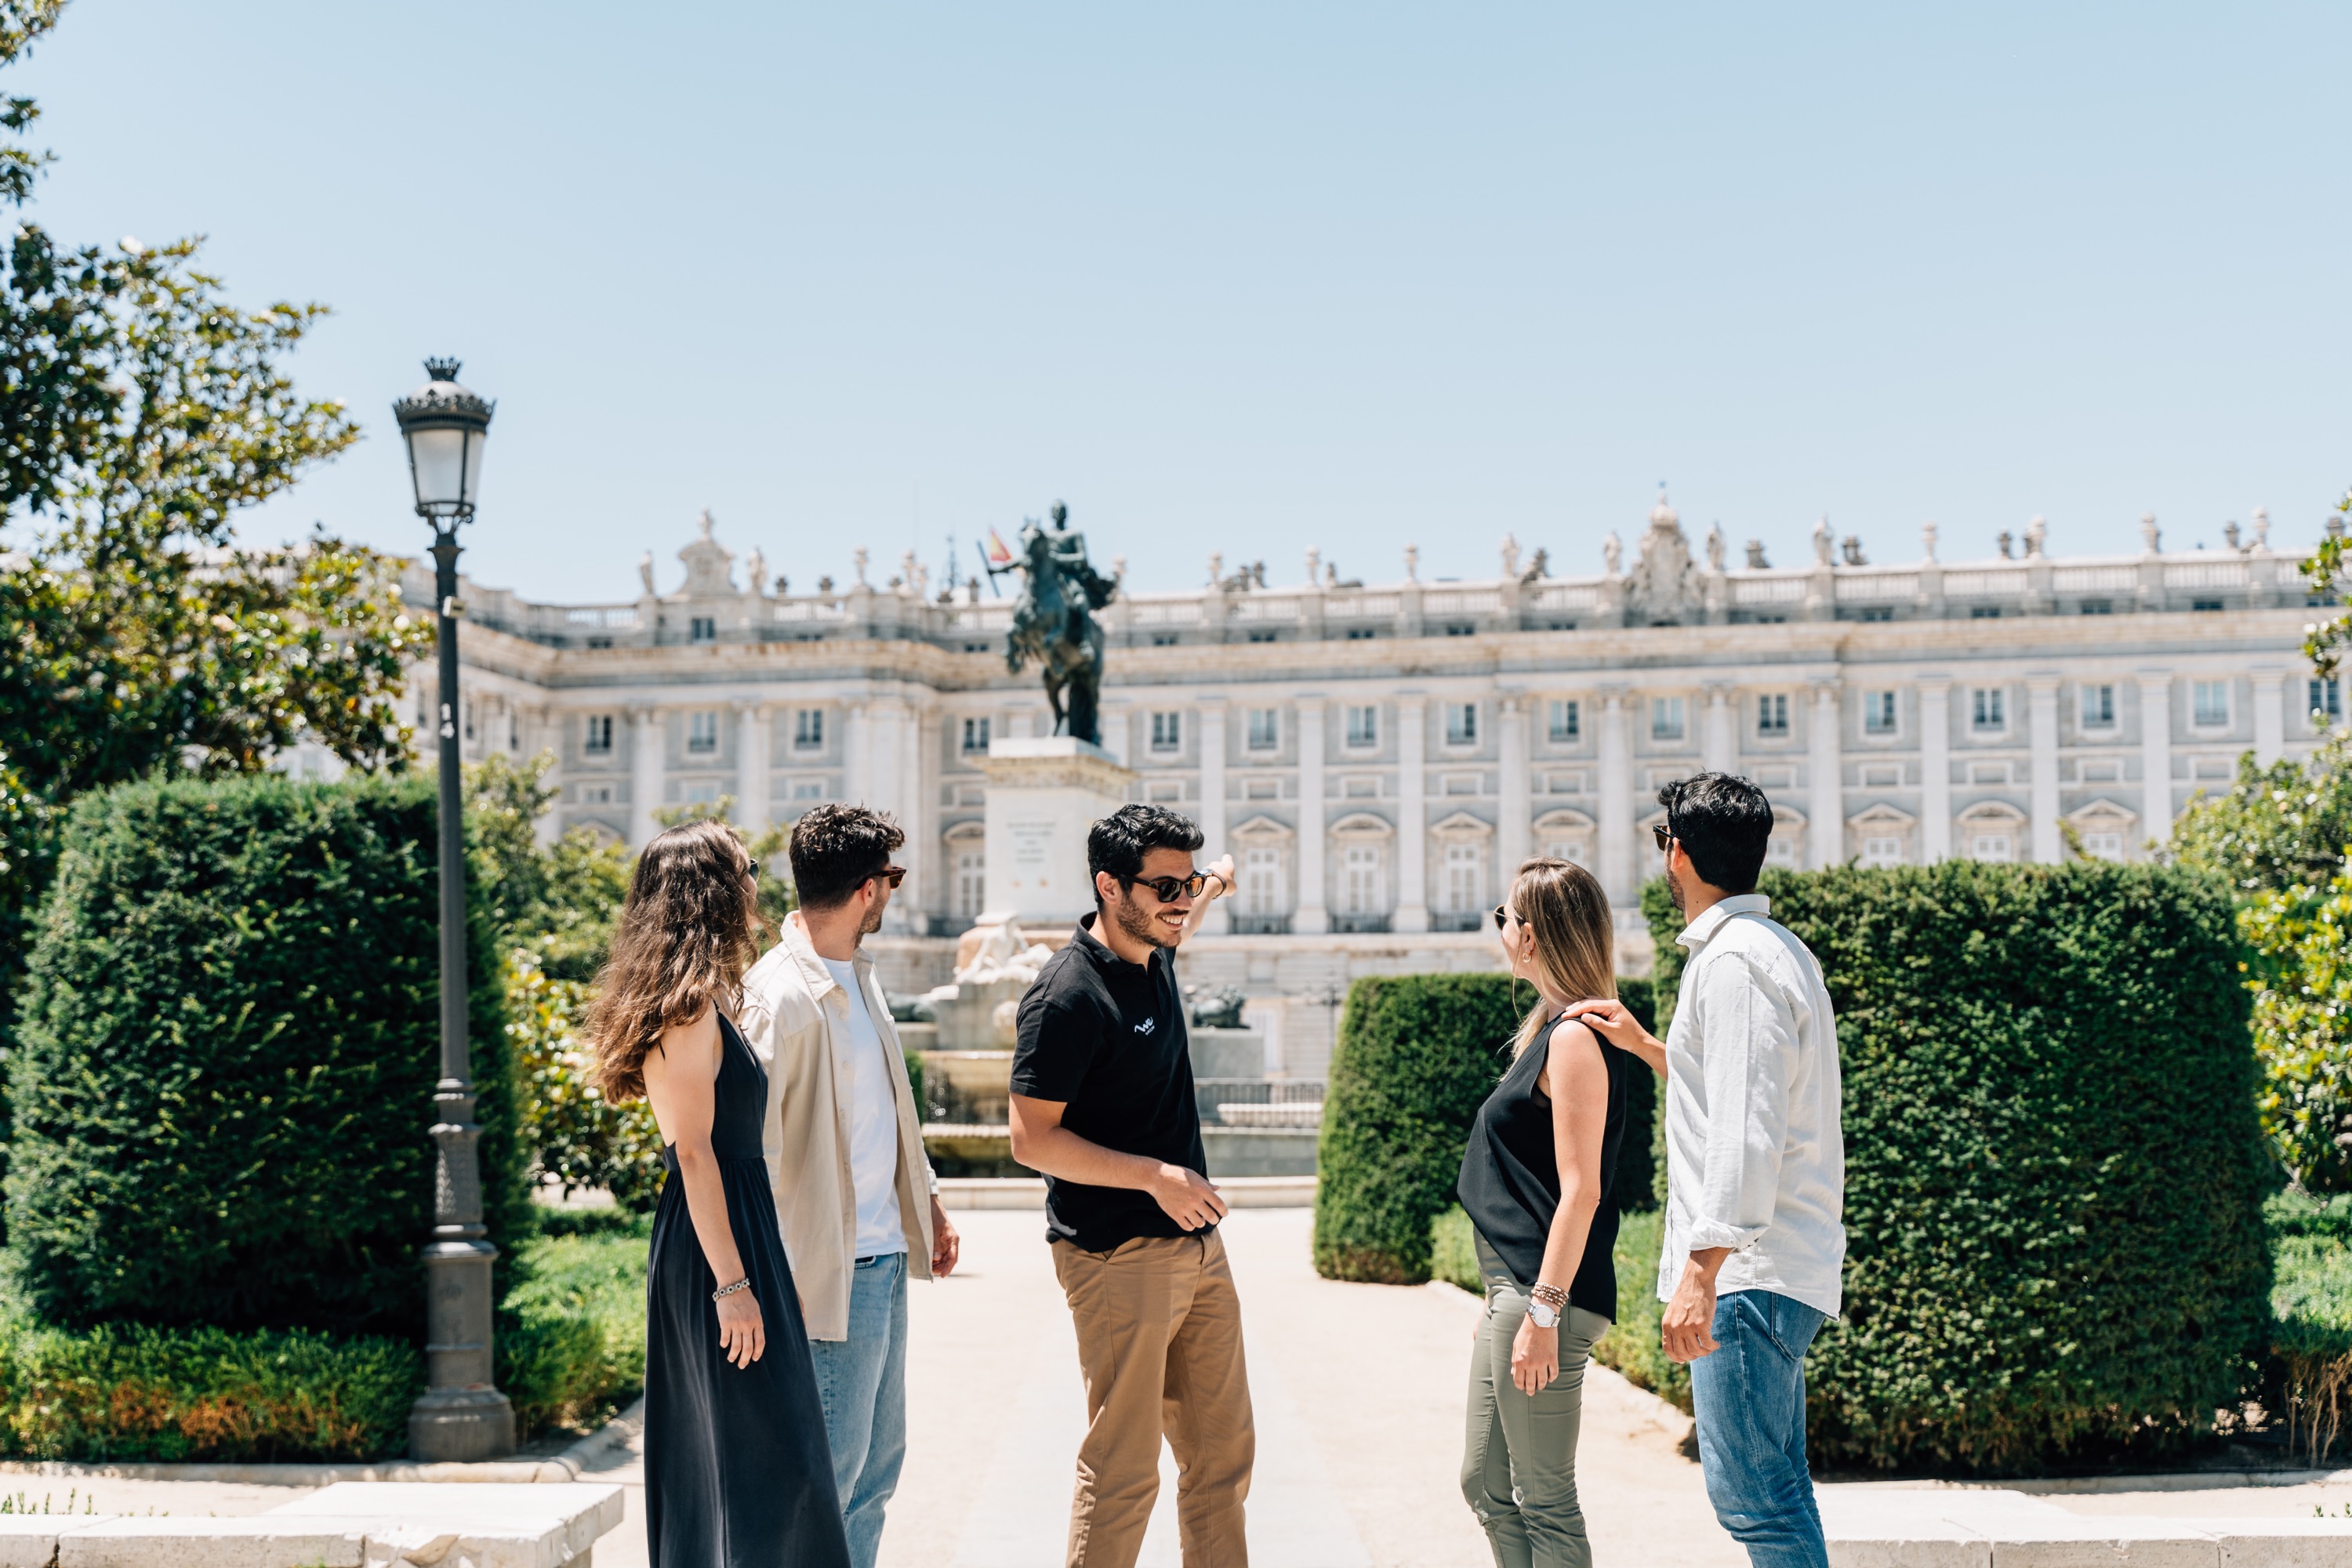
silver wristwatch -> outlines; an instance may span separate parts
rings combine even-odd
[[[1561,1320],[1558,1310],[1539,1300],[1531,1300],[1528,1308],[1528,1317],[1537,1327],[1548,1330],[1556,1328]]]

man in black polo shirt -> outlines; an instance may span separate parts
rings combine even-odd
[[[1227,1211],[1207,1177],[1173,952],[1232,884],[1231,857],[1197,874],[1192,858],[1203,838],[1192,821],[1161,807],[1132,804],[1093,825],[1087,845],[1097,909],[1045,967],[1020,1004],[1010,1110],[1013,1156],[1046,1177],[1048,1237],[1076,1326],[1090,1422],[1080,1449],[1066,1557],[1067,1568],[1130,1568],[1137,1559],[1156,1494],[1163,1435],[1178,1460],[1182,1559],[1189,1568],[1246,1564],[1243,1511],[1254,1460],[1254,1426],[1245,1373],[1238,1302],[1216,1224]]]

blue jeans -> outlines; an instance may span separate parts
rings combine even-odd
[[[907,1258],[902,1252],[859,1259],[854,1268],[846,1339],[837,1342],[811,1339],[810,1345],[853,1568],[875,1568],[887,1504],[898,1486],[906,1450]]]
[[[1719,1348],[1690,1363],[1697,1439],[1708,1497],[1727,1531],[1747,1547],[1754,1568],[1827,1568],[1826,1548],[1805,1454],[1804,1355],[1825,1315],[1794,1300],[1763,1290],[1741,1290],[1719,1296],[1711,1330]]]

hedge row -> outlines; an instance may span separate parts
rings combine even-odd
[[[438,1069],[436,805],[429,781],[412,777],[309,786],[276,778],[137,784],[81,797],[73,807],[21,997],[17,1042],[7,1068],[14,1122],[6,1190],[9,1252],[21,1302],[44,1321],[70,1328],[98,1323],[319,1330],[421,1339],[424,1289],[418,1249],[430,1226],[435,1161],[426,1131]],[[509,1242],[529,1226],[494,936],[478,910],[472,935],[473,1045],[487,1216],[493,1241]]]
[[[1847,1160],[1845,1321],[1825,1330],[1809,1360],[1811,1446],[1822,1464],[2013,1473],[2091,1458],[2160,1456],[2202,1436],[2252,1380],[2271,1331],[2271,1271],[2261,1205],[2273,1181],[2254,1119],[2252,1068],[2231,908],[2221,879],[2171,868],[2083,863],[2042,868],[1953,862],[1930,868],[1767,875],[1774,911],[1822,958],[1839,1017]],[[1334,1066],[1317,1237],[1318,1268],[1357,1278],[1410,1279],[1427,1274],[1431,1230],[1459,1163],[1462,1118],[1490,1078],[1508,1008],[1452,976],[1360,985]],[[1659,1242],[1631,1220],[1622,1231],[1616,1365],[1673,1397],[1683,1375],[1653,1355],[1648,1288]],[[1652,894],[1662,993],[1679,980],[1678,916]]]
[[[1454,974],[1360,979],[1350,989],[1331,1067],[1319,1152],[1313,1262],[1327,1278],[1387,1283],[1419,1283],[1432,1278],[1431,1226],[1452,1204],[1471,1118],[1508,1066],[1510,1043],[1533,991],[1502,974]],[[1648,1127],[1654,1096],[1651,1073],[1636,1073],[1615,1188],[1622,1202],[1651,1188]],[[1643,982],[1624,980],[1620,994],[1637,1016],[1648,1018],[1651,994]]]

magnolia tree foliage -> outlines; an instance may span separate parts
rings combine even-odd
[[[16,924],[46,878],[54,810],[80,792],[163,772],[225,775],[259,771],[273,752],[311,735],[362,770],[400,765],[409,740],[395,704],[405,664],[430,649],[430,623],[401,612],[394,560],[321,533],[283,549],[237,547],[231,533],[237,512],[289,487],[307,468],[350,447],[360,432],[341,405],[301,396],[283,365],[324,310],[285,302],[249,311],[228,302],[220,280],[197,266],[198,243],[70,247],[20,220],[0,268],[0,510],[15,549],[0,559],[0,932],[12,960]],[[0,100],[0,200],[23,205],[48,155],[9,141],[35,123],[31,100]],[[57,22],[62,5],[0,0],[0,66],[14,62]]]
[[[2242,758],[2237,780],[2222,795],[2193,801],[2174,828],[2173,851],[2180,862],[2225,876],[2238,900],[2237,924],[2252,954],[2242,966],[2254,997],[2253,1038],[2261,1077],[2257,1101],[2264,1135],[2274,1159],[2297,1181],[2312,1192],[2352,1191],[2352,880],[2345,858],[2352,848],[2352,740],[2339,730],[2305,762],[2284,760],[2266,768]]]

